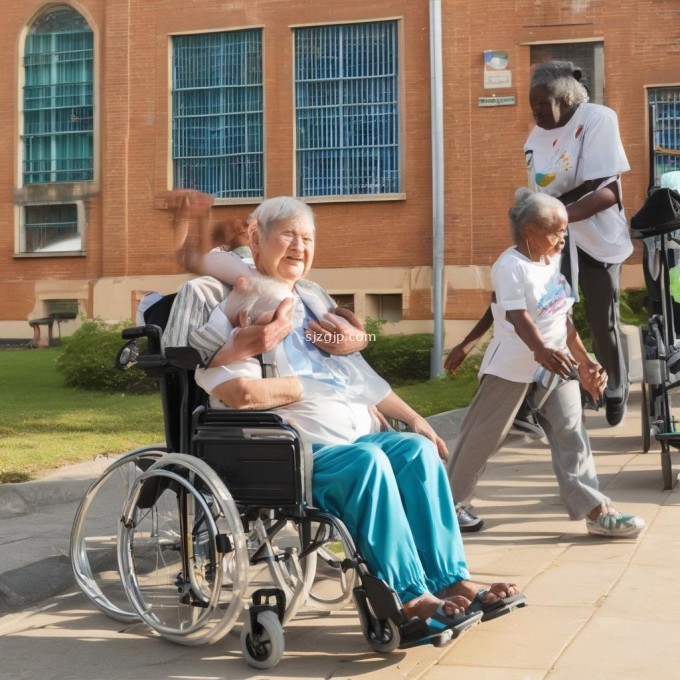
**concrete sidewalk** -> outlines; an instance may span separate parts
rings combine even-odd
[[[361,637],[355,612],[350,609],[323,617],[303,615],[286,628],[286,653],[278,666],[261,675],[244,665],[235,631],[211,648],[184,648],[154,639],[143,625],[124,626],[106,618],[73,590],[48,601],[43,601],[73,584],[67,557],[70,528],[79,501],[93,476],[106,466],[107,460],[64,470],[40,482],[0,486],[0,516],[3,528],[0,540],[0,616],[2,678],[206,678],[324,678],[379,677],[475,680],[573,679],[590,676],[603,680],[668,680],[679,676],[676,645],[680,635],[680,600],[675,583],[680,557],[680,490],[663,491],[658,450],[641,455],[639,388],[633,392],[625,424],[609,429],[602,414],[588,414],[587,419],[602,487],[617,507],[643,516],[649,525],[638,540],[609,540],[587,536],[584,522],[569,522],[559,499],[546,444],[514,439],[486,468],[475,507],[487,524],[481,533],[464,535],[472,577],[484,583],[508,578],[519,583],[531,606],[480,626],[445,648],[422,647],[381,657],[373,653]],[[436,428],[448,439],[454,438],[460,413],[432,418]]]

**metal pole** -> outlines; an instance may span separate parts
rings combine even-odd
[[[443,310],[444,260],[444,160],[443,137],[443,92],[441,0],[430,0],[430,25],[431,119],[432,173],[433,227],[433,271],[432,275],[433,323],[434,343],[431,351],[430,376],[432,380],[443,372],[442,364],[443,358]]]

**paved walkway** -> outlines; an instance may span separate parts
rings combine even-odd
[[[238,629],[212,647],[182,648],[153,637],[143,625],[120,625],[96,611],[72,586],[67,556],[70,525],[80,496],[99,462],[64,470],[46,481],[0,487],[0,666],[2,679],[39,678],[102,680],[180,678],[424,678],[428,680],[557,680],[590,677],[600,680],[669,680],[680,677],[677,642],[680,638],[680,597],[675,583],[680,562],[680,489],[663,492],[658,451],[640,454],[639,391],[634,391],[625,424],[608,429],[602,414],[587,415],[602,486],[618,507],[642,515],[649,525],[638,540],[615,541],[586,536],[584,522],[569,522],[559,501],[546,445],[515,440],[489,464],[479,488],[478,513],[487,521],[484,532],[464,536],[470,565],[476,579],[487,582],[509,577],[519,583],[531,606],[480,626],[445,648],[421,647],[380,657],[364,644],[353,609],[321,617],[304,614],[286,628],[286,652],[279,666],[261,675],[246,666],[239,652]],[[456,421],[434,417],[438,428],[448,437],[454,437]]]

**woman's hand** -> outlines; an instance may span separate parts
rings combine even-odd
[[[293,299],[289,298],[282,301],[276,311],[272,320],[266,324],[257,324],[248,325],[247,315],[239,321],[245,324],[238,328],[228,341],[214,356],[210,362],[210,367],[225,365],[262,354],[273,349],[292,331],[292,317],[294,304]]]
[[[326,314],[318,321],[312,320],[305,330],[305,334],[314,345],[332,355],[345,355],[365,349],[368,343],[368,337],[363,326],[358,318],[349,310],[336,306],[331,312]]]
[[[584,389],[598,402],[602,398],[607,382],[607,373],[599,363],[589,360],[578,365],[579,380]]]
[[[452,348],[447,357],[444,364],[444,368],[453,379],[455,377],[460,367],[468,355],[469,350],[466,351],[467,346],[462,342]]]
[[[534,358],[536,362],[551,372],[556,374],[565,379],[569,379],[573,373],[573,369],[578,366],[577,362],[570,356],[560,350],[553,349],[543,346],[534,351]]]
[[[491,305],[485,311],[485,312],[465,338],[458,344],[452,348],[445,362],[444,367],[453,379],[462,363],[484,335],[491,328],[493,321],[493,317]],[[495,293],[492,297],[492,301],[495,301]]]
[[[437,449],[439,456],[442,461],[446,461],[448,459],[449,455],[448,449],[445,442],[438,436],[432,427],[422,416],[416,414],[410,422],[407,422],[413,432],[424,436],[434,443]]]
[[[393,418],[406,424],[413,432],[424,436],[435,444],[440,458],[443,460],[447,460],[449,454],[446,444],[436,433],[430,424],[395,393],[392,390],[381,402],[376,405],[379,411],[388,418]]]

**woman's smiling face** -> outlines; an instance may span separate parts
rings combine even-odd
[[[315,227],[309,215],[301,214],[290,218],[279,220],[272,224],[269,235],[265,236],[258,227],[253,231],[251,244],[254,260],[259,271],[267,275],[280,280],[292,289],[295,283],[307,274],[313,262],[315,241]]]

